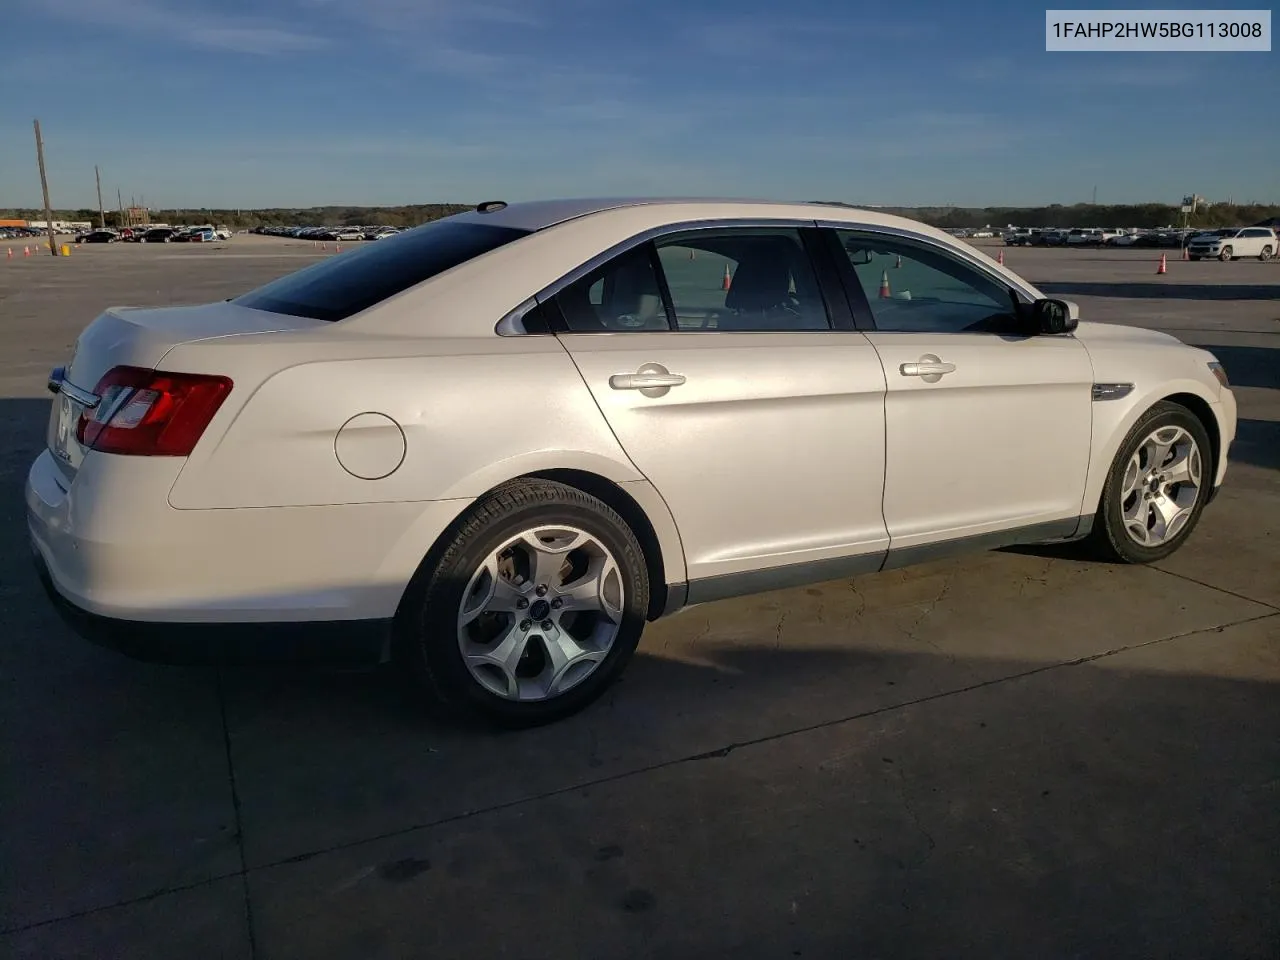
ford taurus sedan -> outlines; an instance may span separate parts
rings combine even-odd
[[[645,623],[695,603],[892,568],[967,550],[1084,539],[1101,558],[1136,564],[1163,559],[1187,540],[1224,477],[1237,409],[1223,369],[1211,354],[1150,330],[1078,322],[1075,304],[1050,298],[976,249],[916,222],[839,205],[693,200],[600,200],[485,205],[323,261],[224,303],[151,309],[109,308],[83,331],[66,366],[53,371],[47,446],[31,467],[25,494],[31,542],[50,597],[78,631],[140,657],[173,660],[356,656],[398,664],[433,701],[512,725],[541,723],[579,710],[601,694],[631,658]]]

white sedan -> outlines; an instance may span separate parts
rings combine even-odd
[[[850,576],[993,546],[1087,539],[1100,556],[1122,562],[1155,562],[1184,544],[1224,477],[1237,409],[1223,369],[1211,354],[1150,330],[1078,322],[1075,304],[1050,298],[973,247],[917,222],[837,205],[621,200],[489,204],[324,261],[231,300],[202,306],[107,310],[84,330],[67,365],[54,371],[47,447],[31,467],[25,495],[32,546],[51,598],[83,634],[153,660],[358,656],[400,663],[433,699],[511,724],[541,723],[583,708],[624,670],[646,621],[719,598]]]

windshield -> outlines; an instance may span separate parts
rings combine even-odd
[[[390,237],[383,241],[326,260],[286,276],[237,298],[234,302],[254,309],[332,322],[342,320],[452,268],[527,235],[530,231],[444,219]]]

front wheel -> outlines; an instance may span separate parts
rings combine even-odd
[[[1123,563],[1151,563],[1167,557],[1183,544],[1199,520],[1213,481],[1209,436],[1200,420],[1184,406],[1162,401],[1147,411],[1127,434],[1107,475],[1089,543],[1101,558]]]
[[[627,523],[602,501],[564,484],[532,480],[513,483],[481,499],[459,520],[428,570],[420,571],[420,584],[408,590],[397,624],[396,657],[431,700],[449,710],[476,714],[505,726],[526,727],[553,721],[579,711],[603,694],[630,661],[643,629],[649,601],[648,573],[641,547]]]
[[[1191,255],[1190,254],[1189,259],[1193,261],[1197,261],[1201,260],[1201,256],[1199,255]]]
[[[1233,251],[1231,247],[1227,246],[1222,248],[1219,257],[1220,260],[1224,262],[1232,260],[1233,255]]]

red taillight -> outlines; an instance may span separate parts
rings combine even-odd
[[[188,456],[233,386],[231,379],[219,376],[162,372],[120,365],[109,371],[99,382],[94,392],[101,398],[94,408],[83,412],[77,424],[77,439],[82,445],[99,452],[147,456]]]

